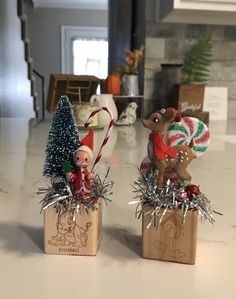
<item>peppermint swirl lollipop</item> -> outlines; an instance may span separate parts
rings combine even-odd
[[[190,146],[194,156],[197,157],[201,156],[207,149],[209,144],[210,138],[208,127],[200,120],[196,118],[190,117],[183,117],[180,122],[175,122],[170,125],[167,131],[167,144],[172,147],[178,145],[186,145]]]

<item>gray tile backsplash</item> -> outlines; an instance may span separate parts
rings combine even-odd
[[[144,94],[149,100],[146,105],[151,105],[151,101],[153,108],[158,100],[158,90],[161,88],[157,79],[161,68],[160,65],[163,63],[182,63],[183,61],[184,53],[202,36],[208,33],[212,33],[213,47],[213,57],[210,76],[208,82],[208,86],[224,86],[228,87],[229,114],[228,118],[236,117],[236,26],[202,25],[157,23],[153,21],[146,22],[146,44],[145,75]],[[147,108],[146,107],[145,111],[152,110]]]

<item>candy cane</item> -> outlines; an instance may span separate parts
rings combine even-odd
[[[193,142],[191,149],[195,157],[201,156],[207,149],[209,144],[210,138],[209,130],[205,124],[200,120],[196,118],[192,117],[183,117],[180,122],[175,122],[170,125],[167,131],[167,141],[168,145],[173,146],[180,144],[184,144],[188,145]]]
[[[91,113],[84,126],[86,128],[89,126],[91,118],[96,114],[99,112],[104,110],[105,111],[109,114],[111,120],[110,121],[105,137],[101,146],[98,154],[91,170],[91,172],[92,172],[97,164],[100,160],[101,159],[104,148],[107,143],[109,139],[112,128],[113,127],[115,122],[112,114],[108,109],[107,107],[101,107]]]

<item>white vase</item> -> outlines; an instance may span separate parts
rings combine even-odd
[[[106,107],[112,114],[115,122],[117,120],[118,114],[117,108],[114,101],[113,96],[112,94],[101,94],[99,95],[93,95],[90,99],[90,103],[99,107]],[[100,113],[99,111],[98,117],[99,127],[104,127],[109,125],[110,121],[110,119],[109,114],[105,111],[101,111]]]
[[[124,93],[124,95],[131,96],[135,96],[139,95],[138,77],[137,75],[124,75],[122,78],[123,87]]]

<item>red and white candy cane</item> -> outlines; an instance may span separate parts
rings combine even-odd
[[[86,128],[89,126],[91,118],[96,114],[101,111],[105,111],[109,114],[110,118],[110,122],[106,133],[105,137],[101,146],[98,154],[91,170],[91,172],[93,171],[95,167],[101,159],[104,148],[108,141],[111,133],[112,127],[113,127],[115,122],[112,114],[108,109],[107,107],[101,107],[91,113],[84,126]]]

